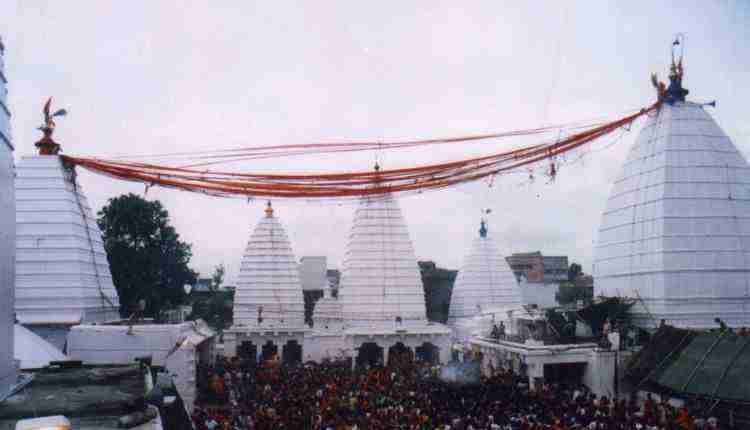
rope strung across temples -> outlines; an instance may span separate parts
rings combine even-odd
[[[394,149],[424,145],[465,142],[511,136],[534,135],[549,131],[549,127],[501,133],[396,142],[359,142],[317,143],[301,145],[286,145],[228,150],[223,154],[217,152],[192,159],[208,159],[197,164],[179,167],[134,161],[128,161],[126,157],[106,159],[60,155],[66,163],[84,168],[90,171],[119,179],[224,197],[297,198],[347,198],[440,189],[512,172],[545,160],[554,160],[556,156],[566,153],[630,125],[639,118],[658,109],[661,102],[657,103],[614,121],[589,126],[566,137],[552,142],[529,145],[516,149],[454,161],[406,168],[340,173],[297,174],[243,173],[215,170],[203,170],[196,168],[215,163],[241,159],[358,151],[383,148]],[[555,165],[550,164],[550,175],[555,176]]]

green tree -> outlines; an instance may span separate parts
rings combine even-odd
[[[215,267],[214,272],[211,278],[211,284],[210,286],[213,291],[217,290],[223,285],[226,269],[223,262]]]
[[[130,316],[139,299],[144,299],[146,303],[145,315],[154,317],[158,316],[159,311],[183,303],[186,295],[183,285],[195,283],[197,275],[188,265],[192,256],[191,245],[181,241],[179,236],[169,222],[169,215],[159,201],[149,201],[132,193],[110,199],[105,207],[98,212],[98,225],[102,232],[114,283],[120,299],[121,307],[120,311],[122,316]]]
[[[582,266],[579,264],[574,262],[569,266],[568,273],[568,279],[570,282],[574,282],[582,273],[583,275]]]

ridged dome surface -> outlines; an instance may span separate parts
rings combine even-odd
[[[342,274],[339,294],[344,320],[349,325],[372,325],[384,322],[393,323],[399,316],[403,325],[426,322],[426,313],[424,293],[419,269],[408,230],[397,202],[391,195],[373,197],[365,197],[360,200],[354,219],[348,240]]]
[[[79,320],[85,323],[101,322],[119,318],[119,301],[113,282],[101,234],[81,185],[76,182],[74,169],[64,166],[59,156],[55,155],[23,156],[16,169],[15,193],[16,201],[16,265],[15,310],[19,321],[23,324],[63,323],[70,324]]]
[[[470,251],[464,261],[463,265],[456,278],[452,292],[449,314],[449,320],[477,316],[481,309],[506,307],[515,308],[521,306],[521,294],[518,282],[505,259],[498,250],[494,241],[488,236],[486,228],[483,223],[479,236],[473,240]]]
[[[645,123],[614,184],[600,226],[595,254],[595,295],[640,297],[645,306],[636,305],[635,316],[641,325],[654,326],[662,319],[674,325],[700,328],[717,326],[713,319],[718,316],[732,326],[750,325],[750,167],[731,141],[700,104],[677,101],[674,105],[666,104]]]
[[[262,318],[262,326],[304,327],[304,304],[298,264],[293,253],[290,242],[282,225],[269,208],[264,216],[258,223],[250,237],[242,260],[235,293],[234,310],[234,325],[258,326],[258,316]]]

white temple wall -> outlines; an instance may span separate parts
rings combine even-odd
[[[16,363],[14,357],[14,307],[15,216],[14,173],[13,150],[10,132],[10,112],[7,106],[7,81],[4,74],[4,46],[0,38],[0,400],[7,394],[11,385],[16,382]]]
[[[199,341],[213,343],[213,337],[214,333],[203,324],[195,326],[193,322],[178,324],[159,324],[135,325],[131,327],[127,325],[80,325],[72,327],[67,337],[68,355],[71,359],[80,360],[87,364],[129,364],[139,357],[150,356],[154,365],[161,366],[165,365],[167,356],[175,351],[176,345],[182,344],[187,340],[186,346]],[[195,351],[198,345],[192,345],[191,349]]]
[[[0,136],[0,399],[5,394],[10,386],[16,379],[16,369],[13,352],[14,336],[14,315],[13,308],[14,300],[15,224],[15,201],[13,183],[14,168],[13,164],[12,149],[9,143],[4,140],[4,136]],[[5,88],[4,83],[0,77],[0,94],[4,96]],[[0,118],[7,122],[9,116],[4,112],[0,111]],[[0,125],[0,132],[8,133],[8,128]],[[0,64],[0,76],[3,69]],[[3,55],[0,51],[0,61]]]
[[[346,338],[343,333],[331,334],[315,333],[305,337],[303,354],[305,358],[305,361],[310,360],[320,362],[326,359],[334,359],[338,357],[347,357],[351,356],[352,347],[351,340]]]

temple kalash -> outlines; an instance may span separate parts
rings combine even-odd
[[[524,301],[523,288],[493,239],[493,226],[483,217],[453,286],[447,322],[428,320],[424,288],[406,217],[399,206],[399,192],[420,187],[447,187],[450,175],[438,180],[443,167],[431,167],[424,177],[408,184],[391,172],[379,169],[361,174],[346,196],[357,197],[336,298],[327,287],[307,322],[298,258],[282,223],[284,214],[267,201],[243,251],[234,299],[233,324],[218,332],[201,321],[157,321],[138,317],[120,318],[119,304],[99,230],[75,169],[104,170],[111,177],[126,178],[116,162],[62,156],[54,138],[55,118],[66,114],[46,104],[37,155],[23,155],[15,166],[0,42],[0,315],[0,429],[34,417],[59,426],[22,428],[123,428],[190,428],[197,420],[213,420],[205,410],[227,411],[259,381],[242,372],[239,381],[220,376],[229,369],[264,369],[302,377],[325,365],[335,377],[392,368],[392,380],[403,362],[424,364],[437,384],[490,385],[497,375],[513,375],[521,393],[549,393],[564,385],[607,402],[633,398],[648,406],[658,399],[675,408],[736,425],[749,419],[741,406],[750,402],[750,338],[742,327],[750,325],[750,238],[750,169],[744,157],[707,111],[709,105],[688,101],[682,59],[673,56],[668,85],[653,79],[658,101],[632,116],[569,137],[537,152],[515,154],[512,162],[542,159],[628,125],[642,115],[647,118],[614,183],[598,231],[594,266],[596,300],[587,304],[547,307]],[[26,401],[58,382],[60,395],[97,379],[127,387],[136,403],[113,403],[91,416],[90,403],[49,402],[40,415]],[[181,180],[152,166],[139,174],[148,184]],[[314,190],[322,196],[336,195],[350,178],[337,178],[331,195],[319,178]],[[250,182],[244,188],[213,190],[236,195],[253,188]],[[575,428],[576,418],[596,422],[577,413],[562,428]],[[507,160],[499,157],[492,169],[502,169]],[[646,422],[648,408],[632,422]],[[279,420],[266,412],[257,420]],[[208,383],[205,369],[213,369]]]

